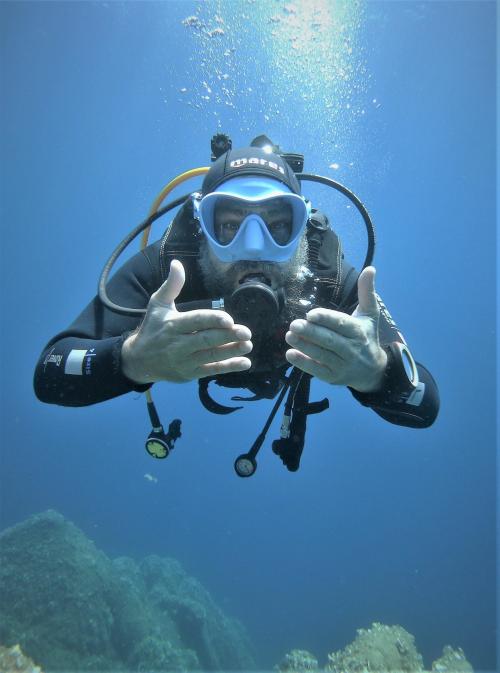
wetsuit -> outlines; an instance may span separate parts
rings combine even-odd
[[[35,393],[41,401],[66,406],[82,406],[94,404],[132,391],[145,392],[151,384],[140,385],[128,379],[121,371],[121,347],[128,335],[138,327],[142,318],[115,313],[104,306],[99,298],[95,298],[66,330],[55,335],[44,348],[36,366],[34,378]],[[151,294],[159,288],[168,274],[168,260],[175,256],[182,261],[186,271],[186,282],[176,303],[208,298],[193,253],[186,254],[185,246],[173,244],[169,258],[165,254],[165,238],[149,246],[126,262],[108,282],[108,295],[114,303],[132,308],[146,308]],[[439,397],[436,384],[426,368],[417,363],[420,385],[416,395],[402,396],[395,392],[398,386],[393,373],[387,372],[383,390],[376,393],[361,393],[350,389],[354,397],[362,404],[370,407],[383,418],[395,424],[413,427],[428,427],[435,420],[439,407]],[[333,288],[337,301],[356,291],[357,271],[343,261],[336,235],[329,229],[319,252],[317,267],[326,287]],[[382,303],[379,325],[379,337],[382,345],[401,339],[401,335]],[[329,307],[327,301],[319,304]]]

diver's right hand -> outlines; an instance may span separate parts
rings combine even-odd
[[[224,311],[206,309],[178,312],[174,303],[181,291],[185,281],[184,269],[180,260],[172,260],[168,278],[150,298],[145,317],[138,330],[126,339],[122,347],[121,368],[126,377],[141,384],[159,381],[184,382],[214,375],[247,370],[251,365],[250,359],[241,356],[252,351],[251,332],[246,326],[234,324],[232,317]]]

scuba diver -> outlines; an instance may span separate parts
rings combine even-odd
[[[329,400],[309,401],[310,381],[313,376],[329,384],[347,386],[355,399],[391,423],[416,428],[429,427],[439,411],[439,392],[428,369],[415,361],[401,333],[375,289],[373,259],[375,237],[370,217],[360,200],[344,186],[326,177],[303,173],[303,155],[284,152],[265,136],[256,137],[247,148],[233,149],[229,136],[218,134],[212,138],[212,166],[187,171],[167,185],[153,205],[150,215],[119,245],[103,269],[97,295],[72,324],[49,341],[37,362],[34,378],[35,393],[41,401],[66,406],[86,406],[132,391],[145,392],[152,428],[145,449],[155,458],[166,458],[180,436],[181,420],[174,419],[165,433],[151,395],[151,385],[163,381],[179,383],[198,380],[200,402],[211,412],[227,415],[243,407],[222,405],[213,398],[210,384],[250,391],[250,396],[233,395],[235,402],[277,398],[267,421],[250,450],[236,457],[234,468],[241,478],[253,475],[257,467],[256,458],[271,423],[286,396],[279,438],[271,446],[290,471],[297,471],[305,441],[307,416],[326,410]],[[303,194],[302,184],[308,181],[318,182],[341,192],[359,210],[368,231],[368,251],[360,274],[345,261],[340,239],[330,225],[328,216],[316,209]],[[200,191],[189,193],[161,208],[164,198],[175,186],[196,175],[204,175]],[[112,266],[129,243],[143,231],[142,250],[131,258],[108,280]],[[153,222],[175,208],[179,209],[161,238],[149,246],[146,239]]]

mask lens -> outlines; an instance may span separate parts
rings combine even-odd
[[[219,198],[215,205],[213,214],[214,220],[214,234],[218,243],[222,245],[228,245],[236,235],[244,219],[253,213],[260,216],[265,223],[269,232],[274,240],[279,245],[286,245],[290,240],[293,228],[293,208],[286,198],[277,197],[262,203],[246,203],[238,199],[224,196]]]
[[[286,245],[290,240],[292,234],[293,224],[293,210],[291,204],[284,198],[277,198],[270,200],[267,204],[263,204],[263,212],[259,213],[265,222],[270,233],[276,243],[280,245]]]
[[[222,245],[228,245],[233,239],[237,233],[242,222],[248,214],[247,210],[239,200],[228,197],[220,197],[215,204],[213,215],[214,221],[214,236],[218,243]]]

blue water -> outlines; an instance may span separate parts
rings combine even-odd
[[[292,648],[310,649],[324,664],[327,653],[353,641],[356,629],[378,622],[401,625],[412,633],[428,667],[446,645],[461,646],[476,670],[496,670],[496,385],[495,88],[496,2],[214,2],[1,2],[1,187],[2,191],[1,529],[52,507],[78,524],[107,554],[140,557],[153,553],[174,557],[203,582],[223,609],[246,624],[263,666],[272,667]],[[149,425],[142,397],[134,393],[94,407],[74,409],[42,405],[32,395],[32,369],[43,346],[52,335],[67,326],[94,295],[98,274],[113,248],[145,215],[161,187],[182,171],[209,163],[210,137],[219,130],[230,134],[236,147],[264,132],[285,149],[306,154],[306,169],[344,182],[364,200],[377,228],[377,288],[417,357],[436,376],[443,404],[435,426],[421,432],[390,425],[354,401],[348,392],[315,381],[312,398],[330,397],[331,410],[311,419],[300,472],[289,474],[269,448],[279,429],[273,425],[253,479],[239,480],[233,473],[233,458],[250,447],[271,406],[262,401],[228,418],[213,416],[198,405],[196,385],[155,385],[154,396],[164,421],[181,416],[184,434],[167,462],[152,462],[142,447]],[[321,189],[313,195],[344,236],[348,258],[359,265],[365,240],[361,222],[342,200]],[[194,14],[204,27],[182,24]]]

